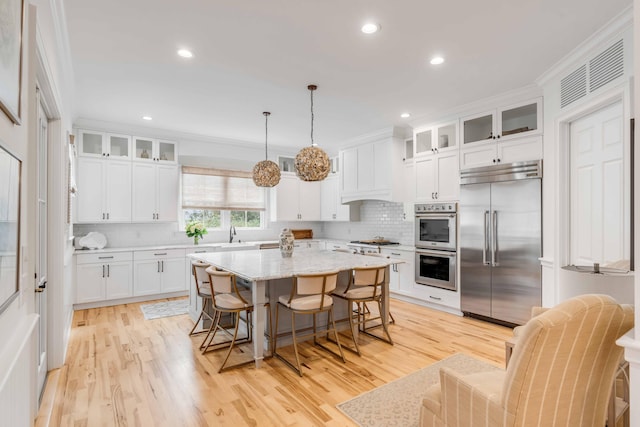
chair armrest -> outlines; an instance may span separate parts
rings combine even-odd
[[[468,374],[461,374],[449,368],[441,368],[440,372],[441,390],[441,417],[445,425],[468,426],[482,426],[484,421],[489,425],[502,425],[504,418],[504,410],[501,404],[502,393],[506,372],[502,370],[497,370]],[[425,399],[424,405],[434,406]]]
[[[532,318],[541,314],[549,310],[549,308],[533,306],[531,310],[531,318]]]

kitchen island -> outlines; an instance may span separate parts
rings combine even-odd
[[[357,267],[377,267],[386,266],[385,280],[383,287],[383,310],[382,317],[384,322],[388,321],[389,265],[404,261],[394,259],[315,249],[297,249],[290,258],[283,258],[276,248],[266,250],[253,250],[233,252],[195,253],[188,255],[193,259],[200,260],[222,269],[233,273],[249,282],[252,290],[252,301],[254,306],[253,325],[253,331],[265,331],[266,321],[266,315],[264,310],[256,309],[271,301],[271,308],[274,308],[278,293],[290,292],[290,288],[282,288],[282,279],[288,279],[289,286],[293,277],[299,274],[319,273],[329,271],[336,271],[347,272]],[[256,368],[260,367],[263,357],[266,343],[264,333],[255,332],[253,346]],[[344,286],[349,273],[339,275],[339,286]]]

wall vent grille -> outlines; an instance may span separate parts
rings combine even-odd
[[[583,65],[561,80],[561,108],[562,108],[585,96],[587,92],[586,71],[586,65]]]
[[[619,41],[589,61],[589,87],[591,93],[624,74],[623,39]]]

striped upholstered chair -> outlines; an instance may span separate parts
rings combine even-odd
[[[520,332],[506,371],[494,371],[462,375],[444,367],[440,372],[440,383],[428,388],[421,409],[421,426],[557,426],[604,427],[607,416],[607,409],[614,379],[623,350],[614,342],[633,327],[633,307],[620,304],[607,295],[583,295],[566,301],[538,315],[525,324]]]

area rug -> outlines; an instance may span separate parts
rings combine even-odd
[[[467,373],[498,370],[499,368],[482,361],[458,353],[404,377],[398,379],[337,405],[336,407],[360,426],[372,426],[387,427],[391,426],[412,427],[419,425],[420,408],[424,393],[429,386],[439,382],[439,371],[441,367],[447,367],[462,373]]]
[[[150,320],[160,318],[185,314],[188,313],[188,299],[168,301],[158,303],[141,305],[140,308],[146,320]]]

